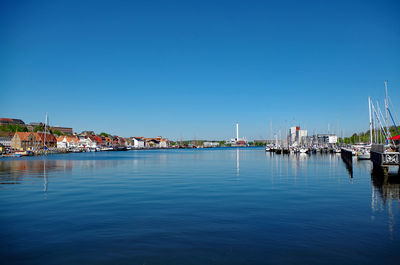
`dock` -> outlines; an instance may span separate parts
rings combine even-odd
[[[351,166],[352,166],[353,162],[352,159],[353,155],[353,151],[351,149],[343,148],[341,150],[341,156],[344,161]]]
[[[371,146],[371,160],[373,163],[374,167],[376,167],[382,170],[385,175],[387,175],[390,168],[393,167],[398,167],[399,169],[399,174],[400,172],[400,153],[394,151],[386,150],[384,145],[380,144],[375,144]]]

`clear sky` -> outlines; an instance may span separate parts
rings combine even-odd
[[[329,123],[332,132],[338,127],[347,134],[368,129],[368,95],[383,103],[384,91],[384,80],[389,80],[389,93],[395,106],[393,110],[400,118],[400,1],[145,1],[53,1],[0,1],[0,117],[21,118],[26,122],[44,121],[45,113],[49,113],[51,125],[69,126],[78,132],[85,130],[103,131],[123,136],[163,136],[172,139],[206,139],[227,139],[235,135],[234,122],[240,122],[240,135],[249,139],[269,137],[271,120],[275,131],[297,124],[311,132],[327,132]]]

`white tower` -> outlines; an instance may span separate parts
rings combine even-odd
[[[236,141],[239,141],[239,125],[240,124],[236,123]]]

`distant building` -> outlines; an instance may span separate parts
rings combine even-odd
[[[32,122],[30,123],[26,126],[28,130],[32,132],[34,131],[35,127],[40,126],[42,128],[44,128],[44,123],[38,122]]]
[[[247,146],[247,140],[244,138],[239,138],[239,125],[240,124],[236,123],[236,138],[233,138],[227,141],[226,140],[226,144],[233,146]]]
[[[306,138],[308,133],[307,130],[300,130],[300,129],[296,131],[296,141],[300,144],[305,144],[306,142]]]
[[[337,136],[334,134],[318,134],[317,136],[317,140],[319,145],[323,145],[336,144],[337,142]]]
[[[218,147],[219,146],[219,142],[204,142],[203,145],[203,147]]]
[[[297,140],[297,131],[300,130],[300,127],[291,127],[289,130],[289,142],[291,145],[295,143]]]
[[[54,126],[55,127],[51,127],[52,131],[56,131],[55,130],[59,131],[64,134],[71,135],[73,134],[73,129],[68,127],[64,127]]]
[[[22,120],[18,119],[2,118],[0,118],[0,126],[9,125],[19,125],[23,127],[26,127],[26,125]]]

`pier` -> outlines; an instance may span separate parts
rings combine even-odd
[[[380,145],[376,144],[371,146],[371,161],[373,162],[374,166],[382,170],[385,175],[387,175],[390,168],[391,167],[399,167],[399,172],[400,170],[400,153],[388,150],[385,150],[385,149],[384,145]]]
[[[352,166],[352,162],[353,152],[351,149],[343,148],[341,150],[341,156],[344,161],[351,166]]]
[[[341,150],[341,157],[342,159],[345,163],[347,171],[348,171],[351,178],[353,177],[353,152],[351,149],[343,148]]]

